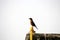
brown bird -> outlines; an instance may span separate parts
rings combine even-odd
[[[30,24],[38,29],[33,21],[33,19],[32,18],[28,18],[30,19]]]

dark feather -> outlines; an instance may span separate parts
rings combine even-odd
[[[31,22],[30,23],[30,24],[38,29],[33,21],[33,19],[31,18],[29,18]]]

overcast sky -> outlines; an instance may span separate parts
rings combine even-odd
[[[38,28],[38,31],[35,27],[34,30],[38,33],[59,33],[60,35],[60,0],[0,0],[0,40],[25,40],[25,35],[29,32],[30,28],[29,30],[30,26],[29,18],[31,18],[29,17],[33,18],[33,19],[35,23]]]

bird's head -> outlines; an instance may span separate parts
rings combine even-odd
[[[32,18],[29,18],[30,22],[32,22]]]
[[[32,18],[28,18],[31,20],[32,20]]]

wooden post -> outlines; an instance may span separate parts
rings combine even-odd
[[[33,26],[31,26],[30,29],[30,40],[33,40],[33,36],[35,32],[33,28]]]
[[[33,38],[33,30],[32,32],[33,28],[32,26],[30,29],[30,40],[34,39]]]

